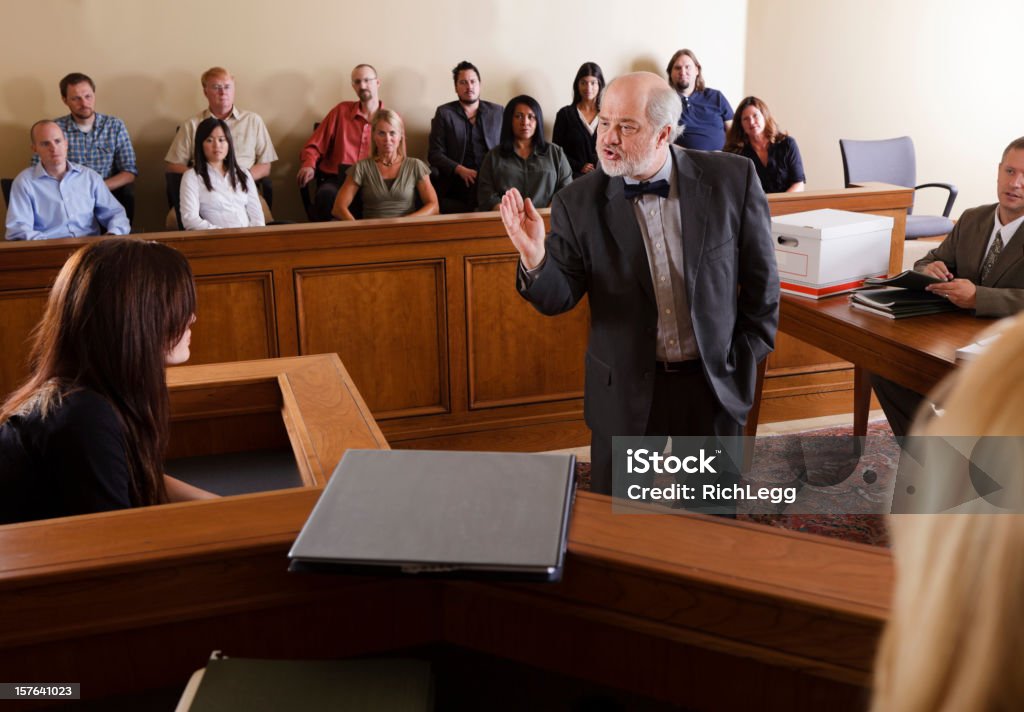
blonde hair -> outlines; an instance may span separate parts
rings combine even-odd
[[[201,76],[201,86],[205,89],[207,82],[216,77],[225,77],[232,81],[233,79],[231,73],[223,67],[216,66],[208,69]]]
[[[387,122],[397,129],[401,135],[401,139],[397,151],[398,155],[403,158],[406,156],[405,149],[405,138],[404,123],[399,114],[393,110],[381,108],[377,110],[370,119],[371,131],[371,158],[376,159],[379,155],[376,142],[372,140],[372,135],[376,130],[377,124],[381,122]]]
[[[908,514],[891,517],[896,584],[890,619],[885,629],[877,657],[872,712],[940,712],[1019,709],[1024,696],[1024,676],[1019,675],[1024,648],[1024,515],[992,513],[988,514]],[[982,356],[961,370],[944,389],[943,416],[916,426],[912,434],[932,436],[1024,436],[1024,320],[1017,318],[996,327],[1004,331]]]

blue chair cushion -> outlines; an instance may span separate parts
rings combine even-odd
[[[950,233],[954,226],[954,222],[951,219],[940,216],[922,215],[909,215],[907,218],[906,231],[906,239],[915,239],[923,237],[944,236]]]

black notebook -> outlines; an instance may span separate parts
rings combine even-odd
[[[940,295],[929,292],[892,287],[874,290],[854,292],[850,298],[850,304],[855,309],[895,319],[953,311],[958,308]]]
[[[921,272],[908,270],[892,277],[872,277],[864,280],[865,287],[898,287],[910,290],[916,290],[923,291],[927,285],[945,282],[945,280]]]
[[[428,712],[434,708],[432,676],[429,663],[403,659],[335,660],[268,660],[233,658],[219,658],[209,660],[188,712],[319,712],[323,710],[393,710],[397,712]]]
[[[349,450],[343,457],[289,553],[291,571],[329,571],[467,577],[490,577],[554,581],[561,577],[568,532],[568,519],[574,493],[575,456],[514,453],[390,450]]]

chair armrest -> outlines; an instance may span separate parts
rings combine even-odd
[[[949,193],[949,195],[942,216],[948,218],[955,200],[958,194],[958,187],[952,184],[941,182],[935,182],[918,185],[914,187],[914,191],[924,188],[932,187],[946,189]]]
[[[256,182],[258,190],[260,191],[269,208],[273,209],[273,184],[270,176],[269,175],[262,178]]]

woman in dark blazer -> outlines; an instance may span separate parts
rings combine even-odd
[[[600,93],[606,85],[601,68],[594,62],[585,62],[579,69],[573,82],[573,103],[560,109],[556,116],[552,141],[563,149],[572,169],[574,179],[593,170],[598,164],[596,149],[596,139],[597,117],[600,106]]]

